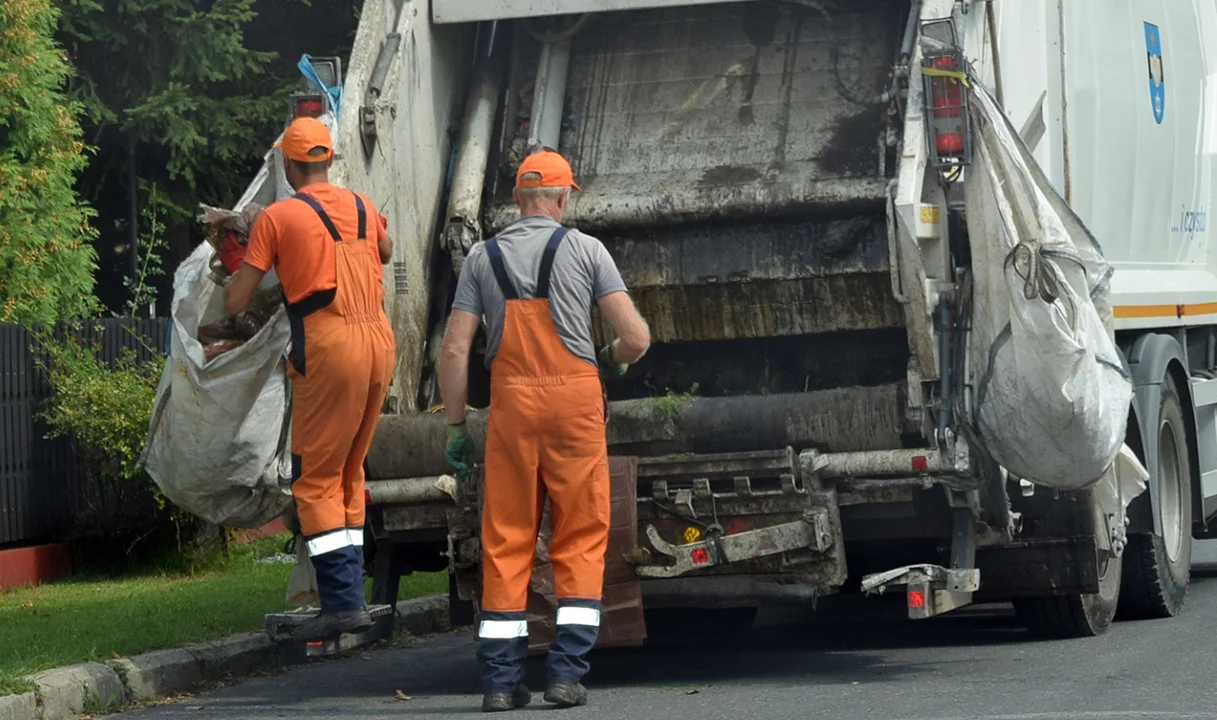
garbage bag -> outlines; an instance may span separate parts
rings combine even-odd
[[[284,307],[280,302],[269,319],[247,341],[209,360],[199,336],[200,328],[224,318],[223,290],[211,281],[209,263],[213,248],[202,242],[175,272],[170,353],[158,387],[150,425],[140,463],[172,503],[210,522],[230,528],[258,528],[278,516],[290,501],[290,388],[285,372],[285,354],[291,337]],[[273,275],[268,277],[268,284],[277,282]]]
[[[1088,488],[1108,474],[1122,447],[1133,387],[1114,342],[1109,287],[1113,269],[1104,259],[1098,242],[1052,186],[988,90],[974,82],[972,109],[975,149],[973,164],[966,171],[966,204],[974,283],[969,354],[974,392],[972,424],[989,454],[1010,472],[1034,483],[1060,489]]]

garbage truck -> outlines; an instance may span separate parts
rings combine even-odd
[[[434,367],[457,279],[469,250],[519,217],[510,197],[516,167],[529,152],[550,147],[570,158],[579,184],[564,222],[603,241],[651,328],[654,347],[623,379],[607,381],[614,498],[601,643],[638,644],[647,637],[642,611],[687,608],[749,620],[757,607],[811,607],[823,596],[904,593],[910,619],[929,618],[975,602],[1010,602],[1032,634],[1060,638],[1101,635],[1116,617],[1163,619],[1185,608],[1193,540],[1217,533],[1217,249],[1208,220],[1217,197],[1217,2],[1116,3],[1092,0],[366,0],[349,59],[328,61],[327,77],[293,96],[293,112],[321,116],[334,130],[338,151],[333,181],[369,195],[386,216],[397,246],[385,273],[385,304],[399,347],[392,387],[368,461],[367,547],[378,600],[393,600],[401,572],[449,570],[453,613],[473,617],[479,596],[478,475],[457,485],[448,474]],[[489,399],[488,370],[476,352],[470,367],[470,425],[481,448]],[[289,194],[274,150],[242,201],[268,204]],[[541,528],[529,621],[544,626],[546,556]],[[598,344],[612,332],[597,319]]]

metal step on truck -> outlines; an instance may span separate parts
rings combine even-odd
[[[295,107],[328,118],[339,146],[334,181],[368,194],[387,217],[397,248],[385,275],[386,305],[400,348],[394,383],[367,466],[370,509],[367,545],[377,602],[393,599],[400,572],[451,570],[454,614],[471,620],[479,594],[478,477],[459,487],[447,474],[434,368],[457,277],[469,249],[515,220],[510,181],[523,156],[545,146],[569,157],[581,186],[565,222],[601,239],[614,258],[656,342],[644,361],[608,386],[616,520],[608,566],[623,589],[616,605],[606,600],[602,641],[636,645],[645,639],[643,608],[733,609],[739,618],[764,605],[813,606],[817,596],[903,591],[911,618],[927,618],[979,601],[1012,601],[1029,630],[1052,638],[1100,635],[1116,616],[1167,618],[1185,606],[1193,538],[1209,537],[1217,507],[1217,279],[1209,219],[1217,193],[1217,4],[1210,0],[1114,4],[1101,0],[486,0],[367,0],[345,74],[340,109],[324,93]],[[1038,350],[1001,344],[1021,331],[1017,317],[982,351],[977,336],[991,315],[1003,265],[1029,279],[1026,293],[1063,327],[1086,312],[1103,321],[1101,336],[1076,336],[1073,351],[1103,365],[1113,392],[1073,405],[1061,432],[1106,422],[1116,429],[1102,475],[1025,477],[995,446],[1015,447],[1034,416],[985,421],[986,396],[1035,385],[1035,377],[993,378],[993,359],[1009,351],[1034,368]],[[1114,270],[1092,282],[1080,305],[1063,303],[1068,254],[1019,252],[1060,237],[1016,222],[1039,213],[1062,219],[1077,246]],[[490,385],[482,356],[470,367],[471,424],[480,449]],[[272,200],[286,195],[274,151],[246,199]],[[1086,449],[1029,449],[1023,460],[1081,467]],[[1010,178],[1036,202],[986,204],[975,198],[1004,192],[992,178]],[[1010,253],[994,251],[1001,228],[1025,237]]]

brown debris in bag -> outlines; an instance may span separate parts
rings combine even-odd
[[[209,361],[222,354],[242,345],[251,338],[274,317],[283,303],[283,297],[277,289],[256,293],[250,306],[247,310],[200,327],[196,336],[204,347],[205,359]]]

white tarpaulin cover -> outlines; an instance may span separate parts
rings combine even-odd
[[[1061,489],[1076,489],[1092,485],[1108,473],[1122,447],[1133,387],[1112,339],[1113,318],[1108,292],[1112,271],[1095,239],[1054,189],[986,88],[974,84],[972,111],[975,145],[973,165],[967,169],[966,202],[974,278],[971,331],[968,349],[974,393],[973,422],[986,449],[1007,471],[1035,483]]]
[[[283,307],[249,341],[208,361],[197,337],[199,326],[223,317],[223,290],[208,276],[212,246],[202,242],[175,273],[170,353],[159,385],[141,464],[172,503],[210,522],[230,528],[257,528],[279,516],[290,500],[289,384],[286,378],[284,354],[290,340],[289,325]]]

